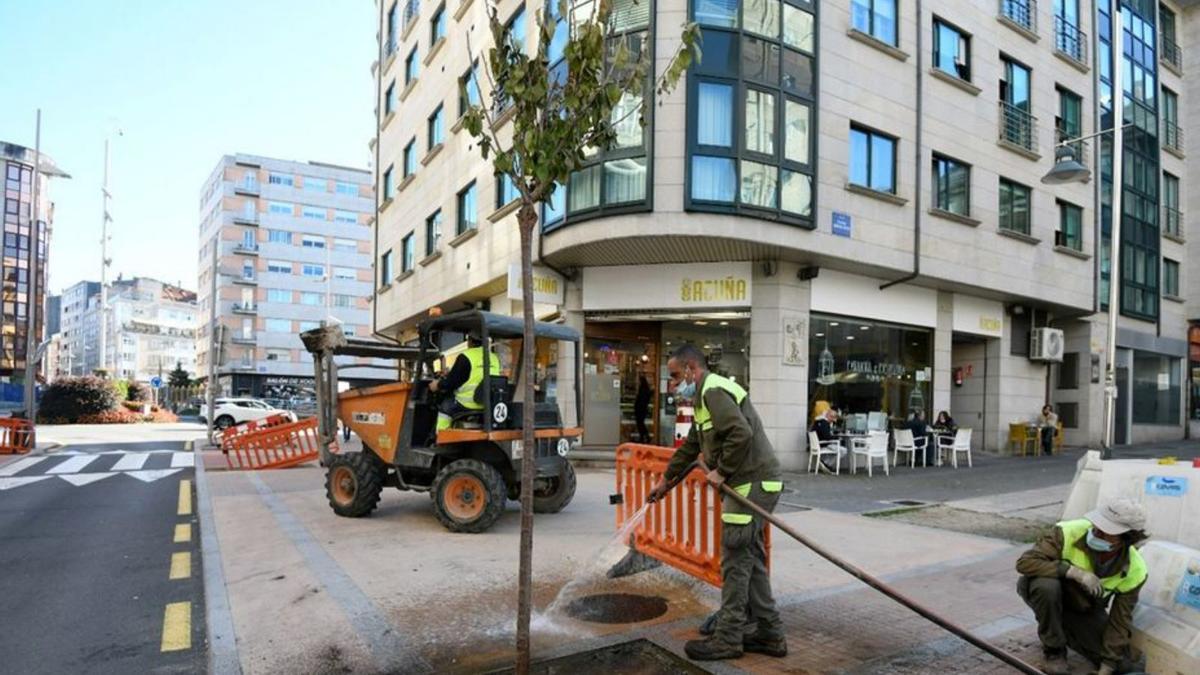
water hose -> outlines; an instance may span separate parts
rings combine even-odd
[[[752,511],[820,556],[861,581],[942,628],[995,657],[1018,671],[1032,675],[1045,675],[1042,671],[1013,655],[960,627],[859,568],[839,558],[829,551],[796,531],[769,512],[738,493],[723,482],[720,487],[722,493],[744,507]]]

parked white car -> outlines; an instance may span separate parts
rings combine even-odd
[[[246,421],[261,419],[276,414],[283,414],[288,416],[293,423],[297,419],[294,413],[274,407],[261,400],[250,398],[220,398],[215,400],[214,419],[214,427],[223,430]],[[208,423],[205,414],[207,410],[202,408],[201,422]]]

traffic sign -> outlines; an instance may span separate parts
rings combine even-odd
[[[163,384],[161,377],[155,376],[150,379],[150,384],[152,388],[156,389],[160,389]]]

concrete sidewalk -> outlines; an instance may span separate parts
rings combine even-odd
[[[451,534],[435,522],[428,495],[386,490],[379,510],[367,519],[335,517],[325,501],[322,470],[306,467],[262,473],[214,472],[206,474],[238,653],[244,672],[474,672],[511,664],[516,598],[518,511],[515,502],[492,530],[480,535]],[[1007,668],[872,590],[777,532],[772,563],[773,582],[788,625],[792,651],[785,660],[751,655],[729,664],[705,664],[713,672],[1002,672]],[[537,516],[535,542],[535,606],[544,613],[567,583],[565,601],[594,593],[629,593],[666,598],[667,613],[643,623],[607,624],[580,622],[561,613],[535,616],[533,639],[537,658],[545,658],[643,636],[681,655],[683,642],[697,636],[696,627],[719,603],[718,591],[665,567],[620,580],[605,580],[604,572],[624,551],[611,543],[615,517],[607,499],[615,483],[611,470],[580,470],[577,498],[562,514]],[[823,510],[783,512],[789,523],[870,572],[892,580],[913,597],[1019,652],[1038,652],[1031,616],[1016,595],[1013,562],[1020,549],[1000,540]]]

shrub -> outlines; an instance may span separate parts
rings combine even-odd
[[[115,409],[117,405],[116,391],[110,382],[94,376],[85,376],[58,379],[49,385],[44,392],[39,410],[41,421],[53,420],[58,422],[75,423],[84,415],[92,415],[104,413]]]
[[[154,423],[175,423],[179,421],[178,416],[167,410],[163,410],[155,409],[146,419],[146,421]]]
[[[82,415],[75,421],[80,424],[126,424],[137,423],[143,420],[141,415],[124,409],[113,409],[97,413],[91,413]]]
[[[151,400],[151,393],[147,384],[136,381],[131,381],[128,383],[126,400],[131,401],[145,402]]]
[[[123,401],[128,399],[128,394],[129,382],[125,380],[116,380],[112,382],[112,387],[115,389],[118,401]]]

